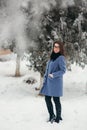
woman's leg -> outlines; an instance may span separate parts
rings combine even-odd
[[[61,119],[62,121],[61,114],[61,108],[60,97],[53,97],[54,103],[55,103],[56,111],[56,120],[55,120],[58,124]]]
[[[50,116],[49,120],[50,122],[52,118],[53,120],[54,115],[55,117],[53,110],[53,105],[51,100],[51,96],[45,96],[45,100],[47,108],[49,115]]]

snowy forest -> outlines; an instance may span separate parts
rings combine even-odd
[[[0,130],[35,130],[33,129],[40,130],[73,130],[78,130],[87,129],[87,78],[86,79],[87,71],[87,0],[26,0],[0,0],[0,123]],[[60,41],[64,44],[65,52],[65,56],[67,68],[66,74],[64,76],[64,95],[61,99],[62,105],[62,113],[63,121],[61,121],[59,125],[55,123],[51,124],[46,121],[48,117],[46,107],[45,108],[44,96],[39,95],[39,92],[42,86],[43,77],[45,72],[47,62],[49,58],[52,51],[53,43],[56,41]],[[4,52],[8,54],[3,54]]]
[[[59,40],[63,42],[65,47],[67,63],[67,67],[70,71],[71,70],[71,66],[74,62],[83,68],[84,68],[87,63],[87,57],[86,59],[87,53],[87,1],[85,0],[72,0],[68,1],[68,0],[63,1],[55,0],[46,0],[42,2],[39,1],[41,0],[31,0],[33,1],[27,0],[15,0],[17,1],[11,0],[0,0],[0,46],[5,49],[8,48],[12,51],[16,53],[20,57],[24,52],[29,53],[30,53],[30,56],[29,61],[31,62],[31,66],[35,69],[33,70],[40,71],[42,78],[44,73],[46,64],[47,61],[51,52],[53,41]]]

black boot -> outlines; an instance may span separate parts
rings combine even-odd
[[[54,121],[54,122],[59,123],[60,120],[56,118]]]
[[[55,118],[54,112],[53,109],[53,105],[51,99],[51,97],[49,96],[45,96],[46,105],[48,110],[48,112],[50,116],[48,122],[50,121],[52,124]]]
[[[61,113],[61,107],[60,98],[58,97],[53,97],[54,103],[55,103],[56,111],[56,117],[55,122],[57,123],[61,122],[59,121],[62,120]]]
[[[54,114],[51,116],[50,115],[49,122],[53,123],[55,121],[56,117]]]
[[[61,119],[62,121],[62,117],[58,117],[60,118],[56,117],[54,120],[54,122],[59,123],[60,121]]]

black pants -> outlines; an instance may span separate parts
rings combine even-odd
[[[46,105],[49,113],[49,115],[51,118],[54,114],[55,116],[53,108],[53,104],[51,100],[53,97],[54,104],[55,102],[56,113],[56,117],[58,120],[61,116],[61,108],[60,97],[57,97],[45,96]]]

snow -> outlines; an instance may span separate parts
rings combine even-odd
[[[73,65],[72,67],[72,71],[70,72],[66,71],[68,72],[64,75],[64,95],[61,99],[62,107],[62,114],[63,120],[59,124],[55,123],[52,124],[47,122],[48,116],[48,114],[43,96],[38,96],[38,91],[35,90],[35,87],[39,86],[39,73],[28,69],[25,64],[25,61],[21,61],[21,77],[18,78],[14,77],[15,71],[15,58],[11,58],[9,61],[1,62],[0,63],[0,130],[35,130],[33,129],[40,130],[83,130],[81,129],[87,130],[87,124],[86,126],[87,120],[87,80],[86,76],[87,72],[87,66],[82,70],[79,66]],[[28,78],[29,77],[34,77],[37,81],[38,82],[32,85],[30,85],[25,83],[24,80]]]

